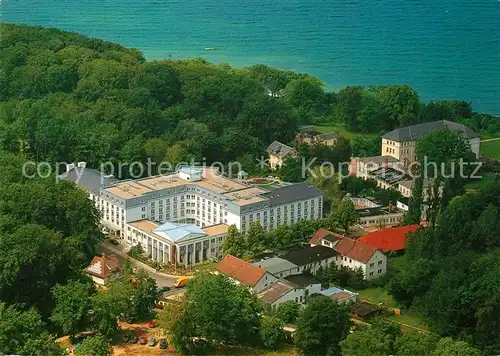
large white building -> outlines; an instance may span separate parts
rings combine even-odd
[[[215,168],[181,167],[178,172],[162,176],[149,177],[135,180],[125,180],[119,181],[110,176],[106,176],[95,170],[86,168],[84,161],[76,165],[68,165],[68,171],[58,178],[71,180],[86,190],[101,213],[102,223],[123,239],[126,234],[128,223],[146,219],[159,223],[172,222],[194,224],[203,228],[219,224],[234,225],[243,232],[247,230],[251,222],[258,221],[265,230],[269,231],[280,225],[290,225],[302,220],[316,219],[322,216],[323,199],[322,192],[306,182],[280,186],[270,190],[247,184],[239,180],[230,179],[219,174]]]
[[[160,225],[150,220],[140,220],[127,224],[126,241],[129,245],[139,245],[143,247],[148,256],[151,260],[159,262],[163,264],[182,264],[186,266],[191,266],[209,260],[218,259],[222,257],[222,250],[223,242],[227,234],[228,226],[224,224],[220,224],[202,228],[194,224],[166,223]]]

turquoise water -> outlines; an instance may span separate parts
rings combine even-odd
[[[228,62],[237,66],[261,63],[285,69],[309,73],[318,77],[336,91],[346,85],[363,85],[408,83],[418,90],[423,99],[461,99],[473,102],[474,109],[500,115],[500,0],[224,0],[43,0],[0,0],[2,22],[30,24],[61,28],[139,48],[148,59],[202,57],[215,62]],[[204,47],[215,47],[216,51],[206,51]]]

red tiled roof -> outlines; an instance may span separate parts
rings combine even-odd
[[[105,279],[114,273],[119,271],[120,267],[118,261],[117,256],[113,254],[102,254],[102,256],[95,256],[89,265],[84,271],[89,274]]]
[[[242,260],[231,255],[226,255],[223,259],[217,266],[217,270],[229,277],[230,277],[246,285],[254,287],[266,272],[263,268],[250,264]]]
[[[417,230],[419,225],[415,224],[413,225],[404,226],[392,228],[369,233],[359,238],[357,241],[359,241],[381,250],[384,252],[404,250],[405,246],[405,242],[407,238],[407,233]]]
[[[364,243],[347,238],[342,238],[333,248],[342,255],[354,260],[362,262],[366,264],[377,250],[377,249],[371,246]]]
[[[339,241],[334,245],[333,249],[337,251],[340,255],[365,263],[369,261],[377,249],[367,244],[363,243],[358,240],[354,240],[341,235],[330,231],[325,229],[318,229],[314,234],[310,241],[311,245],[312,244],[322,245],[322,240],[329,236],[333,236]]]

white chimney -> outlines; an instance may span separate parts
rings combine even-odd
[[[83,161],[82,162],[78,162],[78,167],[81,168],[86,168],[86,165],[87,163]]]
[[[68,172],[74,169],[75,168],[75,164],[73,163],[69,164],[66,164],[66,171]]]

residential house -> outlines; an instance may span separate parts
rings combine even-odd
[[[221,262],[216,267],[217,271],[225,275],[237,283],[242,284],[247,286],[257,293],[276,282],[278,279],[270,273],[265,270],[264,269],[246,262],[231,255],[225,255]]]
[[[214,260],[222,257],[222,246],[228,230],[228,225],[224,224],[219,224],[202,228],[194,224],[178,223],[172,223],[168,222],[161,225],[150,220],[146,219],[127,223],[126,241],[130,246],[141,245],[147,254],[149,258],[160,263],[181,264],[187,267],[209,260]]]
[[[317,132],[314,128],[304,128],[296,135],[295,140],[297,143],[301,143],[312,144],[317,143],[322,144],[328,146],[333,146],[336,142],[340,136],[336,132],[322,133]]]
[[[386,273],[387,265],[387,258],[382,252],[371,246],[325,229],[318,229],[313,235],[310,241],[310,245],[315,247],[322,246],[330,248],[337,252],[337,257],[334,261],[338,267],[343,266],[353,269],[361,268],[365,279],[370,280],[378,278]]]
[[[337,252],[331,249],[321,245],[317,246],[309,246],[298,248],[294,248],[279,256],[282,257],[281,258],[290,262],[297,266],[295,272],[289,274],[297,274],[306,271],[314,275],[320,267],[324,267],[328,266],[335,261],[338,256]]]
[[[284,278],[286,281],[290,282],[304,290],[304,303],[308,303],[307,302],[310,296],[320,293],[321,289],[321,283],[312,277],[308,275],[301,274],[295,275],[290,275]]]
[[[369,233],[357,239],[357,241],[371,246],[385,253],[392,252],[401,251],[405,249],[405,244],[409,233],[417,230],[419,226],[417,223],[413,225],[409,225],[391,228],[377,231]]]
[[[321,290],[321,284],[308,276],[302,275],[290,275],[284,279],[280,279],[258,293],[258,298],[264,303],[274,308],[278,307],[281,304],[288,301],[292,301],[301,305],[306,304],[309,297],[320,292]]]
[[[334,287],[333,287],[326,289],[319,292],[319,294],[323,295],[330,298],[331,299],[336,301],[339,303],[349,304],[356,303],[358,295],[358,294],[347,290]]]
[[[295,149],[280,142],[274,140],[267,148],[267,152],[269,155],[269,165],[271,169],[276,169],[281,166],[286,158],[295,157],[297,153]]]
[[[257,296],[263,303],[268,305],[272,307],[273,309],[279,307],[279,305],[285,302],[290,301],[296,302],[298,304],[304,304],[304,291],[292,283],[285,280],[277,280],[276,282],[270,285],[266,288],[260,291]]]
[[[118,260],[116,255],[112,254],[104,254],[104,253],[100,256],[95,256],[90,263],[89,266],[84,269],[84,272],[88,274],[92,279],[97,286],[101,286],[105,285],[107,281],[117,275],[121,270]]]
[[[298,274],[302,272],[298,272],[299,266],[289,261],[279,257],[272,257],[270,258],[266,258],[260,261],[253,263],[255,265],[266,270],[267,271],[272,274],[279,278],[283,278],[293,274]]]

